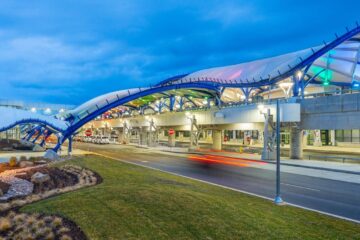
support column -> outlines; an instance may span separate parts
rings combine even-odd
[[[332,146],[336,146],[336,139],[335,130],[330,130],[330,138],[331,144]]]
[[[313,145],[319,147],[323,146],[322,145],[321,136],[321,131],[319,130],[314,130],[314,141]]]
[[[173,134],[169,134],[168,137],[168,146],[171,147],[175,147],[175,142],[176,144],[175,137],[176,134],[175,133]]]
[[[263,145],[264,141],[264,132],[260,130],[258,130],[258,140],[259,142],[258,143]]]
[[[181,141],[183,141],[184,137],[184,132],[180,131],[179,134],[178,140],[179,139]]]
[[[147,145],[147,132],[145,128],[140,128],[140,133],[139,131],[140,137],[140,145]]]
[[[290,159],[303,159],[303,131],[297,127],[291,127],[290,130],[290,153],[289,155]]]
[[[212,133],[213,142],[212,149],[217,151],[221,151],[222,149],[222,130],[213,130]]]
[[[68,155],[71,156],[72,154],[72,141],[73,137],[71,135],[68,139]]]

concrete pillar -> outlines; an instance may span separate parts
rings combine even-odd
[[[184,137],[184,135],[182,131],[181,132],[180,130],[178,139],[181,141],[183,141]]]
[[[332,146],[336,146],[336,143],[335,130],[330,130],[330,138],[331,144]]]
[[[147,137],[147,132],[145,128],[141,128],[139,134],[140,134],[139,138],[140,137],[139,139],[140,145],[147,145],[148,142]]]
[[[290,159],[302,159],[303,157],[303,131],[297,127],[291,127],[290,130],[290,150],[289,155]]]
[[[175,134],[169,134],[168,137],[168,146],[171,147],[175,147],[176,140],[175,139],[175,135],[177,134],[173,133]]]
[[[212,133],[213,142],[212,149],[214,150],[218,150],[219,152],[222,148],[222,131],[220,130],[213,130]]]
[[[309,130],[303,130],[303,142],[302,140],[303,144],[303,148],[304,147],[308,145],[308,142]]]
[[[321,131],[319,130],[314,130],[314,141],[313,145],[319,147],[323,146],[322,145],[321,136]]]
[[[258,132],[258,140],[259,142],[258,143],[262,145],[263,145],[264,141],[264,132],[260,130]]]

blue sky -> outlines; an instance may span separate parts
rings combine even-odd
[[[353,26],[359,18],[360,0],[331,1],[327,0],[305,0],[299,1],[291,0],[215,1],[185,0],[171,1],[144,0],[114,1],[65,0],[57,1],[12,1],[0,0],[0,98],[39,102],[74,104],[79,104],[100,94],[124,88],[143,86],[158,82],[168,77],[210,67],[228,65],[289,52],[321,44],[323,40],[329,41],[334,39],[334,32],[343,33],[346,26]]]

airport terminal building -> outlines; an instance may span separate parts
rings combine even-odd
[[[71,110],[65,110],[52,115],[35,114],[30,116],[22,112],[8,118],[0,123],[0,130],[8,130],[16,125],[31,124],[39,129],[45,129],[58,136],[59,140],[53,151],[57,151],[60,145],[76,136],[80,138],[85,135],[104,136],[120,143],[131,143],[145,145],[154,145],[163,144],[171,146],[187,146],[191,148],[208,147],[215,150],[228,149],[237,151],[240,146],[257,146],[267,152],[274,151],[274,127],[276,111],[275,102],[280,102],[281,143],[289,148],[289,158],[299,159],[303,157],[303,148],[307,146],[360,146],[360,140],[360,55],[360,27],[357,26],[330,42],[325,42],[319,46],[269,58],[227,66],[211,68],[172,77],[150,86],[122,90],[106,94],[93,99]],[[30,131],[25,131],[21,133],[29,139],[34,138],[36,134]]]

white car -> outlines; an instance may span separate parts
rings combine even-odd
[[[105,136],[101,137],[100,142],[102,144],[109,144],[110,142],[109,138],[107,137],[103,137]]]

